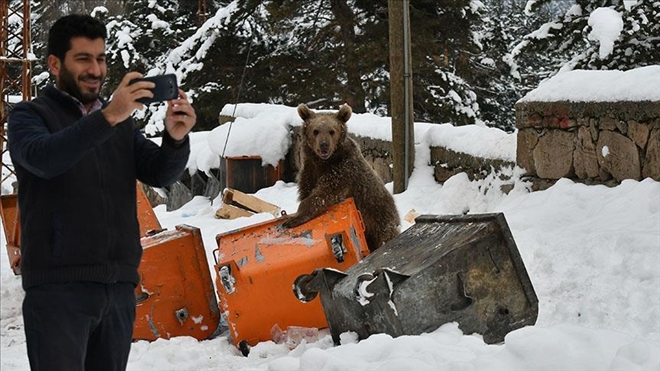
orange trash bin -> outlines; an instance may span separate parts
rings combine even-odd
[[[144,250],[139,271],[141,281],[135,291],[137,301],[133,340],[155,340],[159,338],[167,339],[177,336],[191,336],[199,340],[207,339],[213,335],[218,328],[220,316],[212,280],[200,230],[197,228],[185,225],[178,225],[174,231],[165,231],[140,239]]]
[[[0,196],[0,213],[2,217],[2,221],[6,240],[6,248],[9,260],[10,266],[15,275],[20,275],[20,219],[19,215],[17,193]]]
[[[285,221],[285,217],[250,226],[216,236],[218,249],[214,250],[216,281],[220,309],[225,314],[232,340],[245,355],[250,347],[261,341],[272,340],[271,330],[276,325],[282,329],[292,326],[315,328],[326,328],[328,324],[320,300],[307,301],[296,292],[296,280],[306,278],[310,272],[318,268],[333,268],[345,270],[359,261],[369,253],[365,238],[362,219],[352,199],[347,199],[320,216],[300,226],[288,229],[279,226]]]

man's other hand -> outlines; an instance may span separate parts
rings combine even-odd
[[[196,122],[196,116],[195,111],[183,90],[179,89],[179,97],[180,98],[168,101],[168,107],[165,119],[165,127],[170,136],[175,140],[179,141],[184,139],[194,126]]]

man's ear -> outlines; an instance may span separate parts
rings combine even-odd
[[[53,76],[58,77],[61,69],[62,62],[59,58],[52,54],[49,54],[47,62],[48,62],[48,66],[50,71]]]

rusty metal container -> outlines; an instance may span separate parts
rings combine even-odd
[[[18,205],[18,195],[16,193],[0,196],[0,214],[2,217],[4,232],[6,239],[6,248],[10,267],[15,275],[20,275],[20,223]]]
[[[232,340],[245,355],[252,344],[273,339],[271,332],[275,325],[283,329],[292,326],[315,328],[324,328],[328,326],[321,304],[318,300],[307,302],[304,296],[294,290],[296,280],[307,277],[307,273],[318,268],[329,268],[346,270],[369,253],[364,234],[364,225],[352,198],[334,206],[324,214],[298,227],[287,229],[281,227],[285,217],[257,224],[216,236],[218,249],[213,252],[216,257],[216,283],[221,310],[225,313]]]
[[[314,271],[297,289],[309,298],[319,293],[334,341],[338,343],[340,333],[353,330],[362,339],[376,333],[386,333],[392,336],[415,335],[433,331],[444,323],[456,321],[465,334],[480,333],[487,344],[501,342],[510,331],[535,323],[538,315],[538,300],[512,235],[502,213],[493,214],[450,216],[423,215],[415,219],[415,224],[401,234],[343,273],[336,270],[323,269]]]
[[[274,185],[276,181],[282,179],[282,172],[283,164],[281,160],[277,166],[268,165],[264,166],[261,156],[228,156],[221,159],[220,168],[220,182],[226,188],[231,188],[239,190],[246,193],[254,193],[260,189]]]
[[[143,237],[150,233],[158,232],[162,230],[160,223],[145,193],[142,184],[138,182],[136,183],[137,205],[137,214],[140,230],[140,237]]]

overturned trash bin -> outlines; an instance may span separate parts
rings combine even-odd
[[[464,334],[481,333],[485,342],[490,344],[501,342],[510,331],[535,323],[538,315],[538,300],[503,214],[492,214],[449,216],[423,215],[417,218],[414,225],[349,269],[345,273],[332,269],[318,269],[304,279],[299,279],[300,285],[297,289],[310,298],[319,293],[333,339],[338,344],[341,332],[354,331],[362,340],[376,333],[386,333],[392,336],[415,335],[433,331],[443,324],[456,321]]]
[[[211,338],[219,328],[220,314],[200,228],[183,224],[170,231],[158,231],[141,239],[143,251],[139,272],[141,281],[135,289],[136,299],[136,315],[132,340],[144,340],[153,341],[159,338],[169,339],[178,336],[190,336],[200,340]]]
[[[262,341],[274,340],[276,329],[287,329],[291,327],[314,328],[326,328],[327,323],[321,303],[317,300],[310,302],[300,293],[294,290],[300,282],[296,280],[309,278],[306,273],[325,266],[340,270],[347,270],[362,259],[369,251],[364,234],[364,224],[352,198],[333,206],[325,213],[299,226],[287,229],[280,226],[287,218],[278,218],[217,235],[218,249],[214,250],[217,291],[221,310],[225,313],[232,341],[247,356],[251,347]]]

